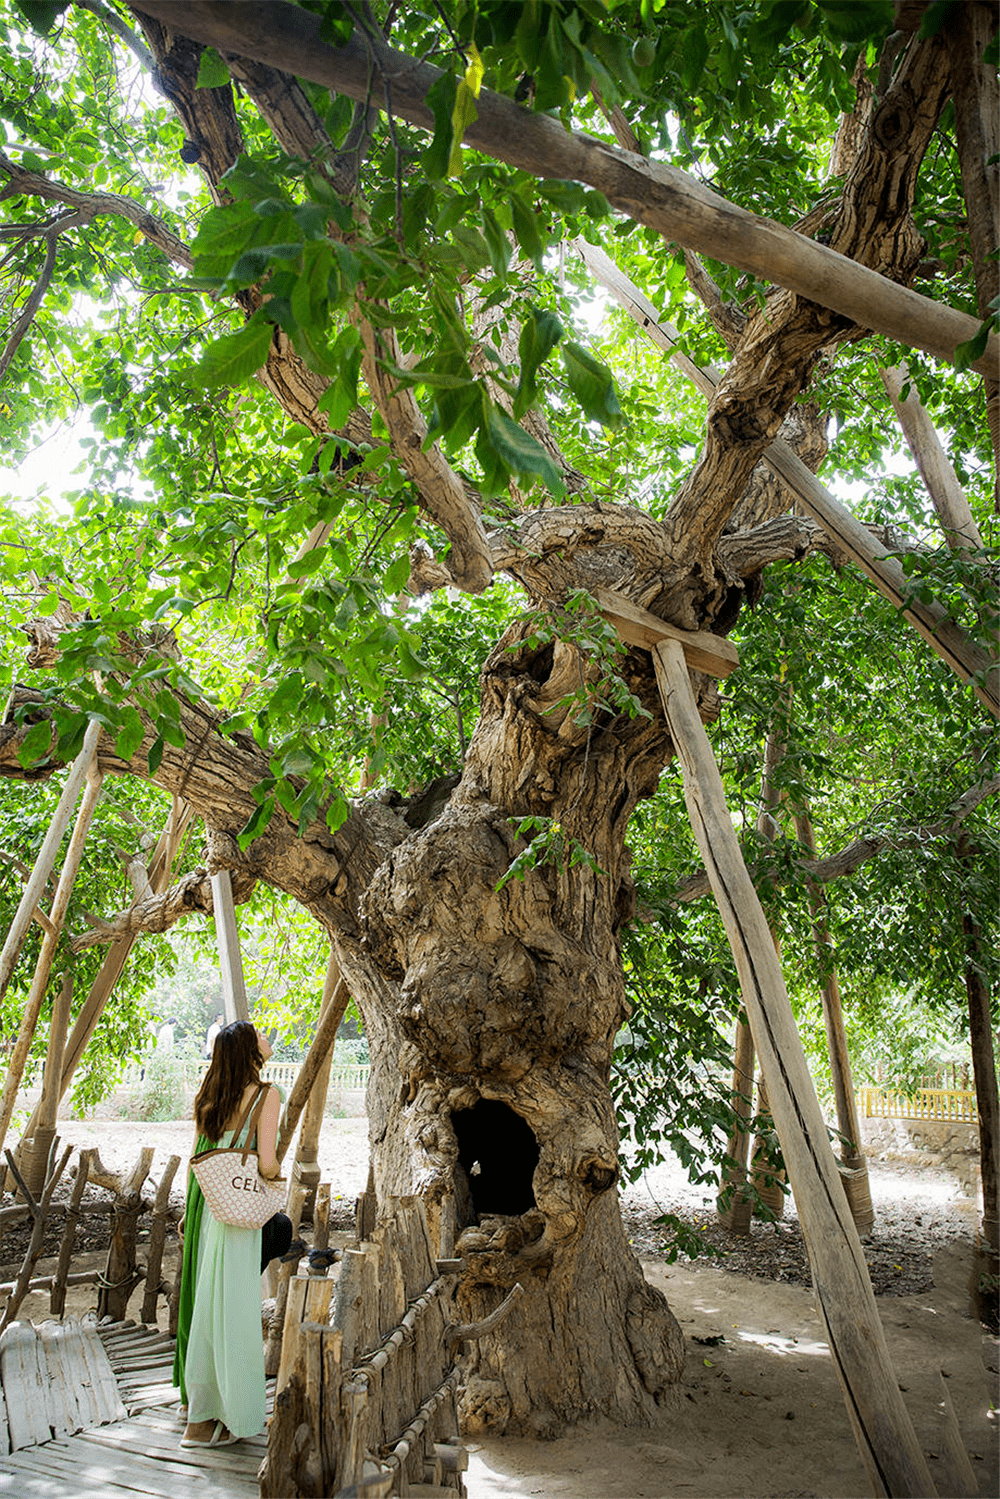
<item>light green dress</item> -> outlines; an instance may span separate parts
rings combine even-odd
[[[189,1185],[185,1224],[185,1250],[191,1243],[190,1263],[186,1252],[182,1283],[175,1379],[188,1406],[189,1423],[219,1419],[235,1437],[250,1437],[264,1430],[265,1421],[265,1385],[260,1286],[261,1231],[223,1224],[214,1219],[192,1174]],[[232,1131],[225,1131],[217,1145],[235,1144]],[[210,1149],[210,1142],[199,1138],[196,1150]]]

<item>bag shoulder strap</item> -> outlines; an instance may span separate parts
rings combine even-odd
[[[257,1092],[252,1095],[233,1129],[232,1136],[234,1142],[254,1111],[263,1101],[261,1094],[269,1085],[265,1084],[260,1084]]]
[[[252,1148],[250,1142],[255,1139],[261,1113],[269,1091],[270,1084],[266,1082],[261,1082],[257,1093],[251,1101],[243,1118],[249,1120],[249,1124],[241,1158],[244,1165]],[[234,1134],[234,1139],[243,1125],[243,1120]]]

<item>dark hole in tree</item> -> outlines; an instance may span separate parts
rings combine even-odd
[[[459,1163],[468,1181],[473,1215],[478,1218],[488,1214],[519,1215],[536,1207],[531,1179],[539,1158],[539,1147],[533,1131],[524,1119],[502,1101],[480,1099],[472,1108],[457,1111],[451,1116],[459,1151]]]

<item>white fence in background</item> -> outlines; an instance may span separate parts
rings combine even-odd
[[[371,1064],[334,1062],[331,1071],[328,1096],[339,1092],[366,1091],[368,1084]],[[262,1069],[261,1076],[264,1080],[276,1083],[286,1096],[291,1092],[302,1066],[301,1062],[268,1061]],[[196,1091],[208,1067],[208,1060],[197,1062],[182,1062],[185,1087]]]

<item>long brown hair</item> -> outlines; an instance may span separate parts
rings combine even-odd
[[[255,1027],[249,1021],[236,1021],[225,1026],[217,1035],[210,1064],[195,1100],[194,1115],[198,1132],[212,1142],[219,1140],[229,1120],[237,1110],[247,1085],[259,1082],[259,1072],[264,1062]]]

